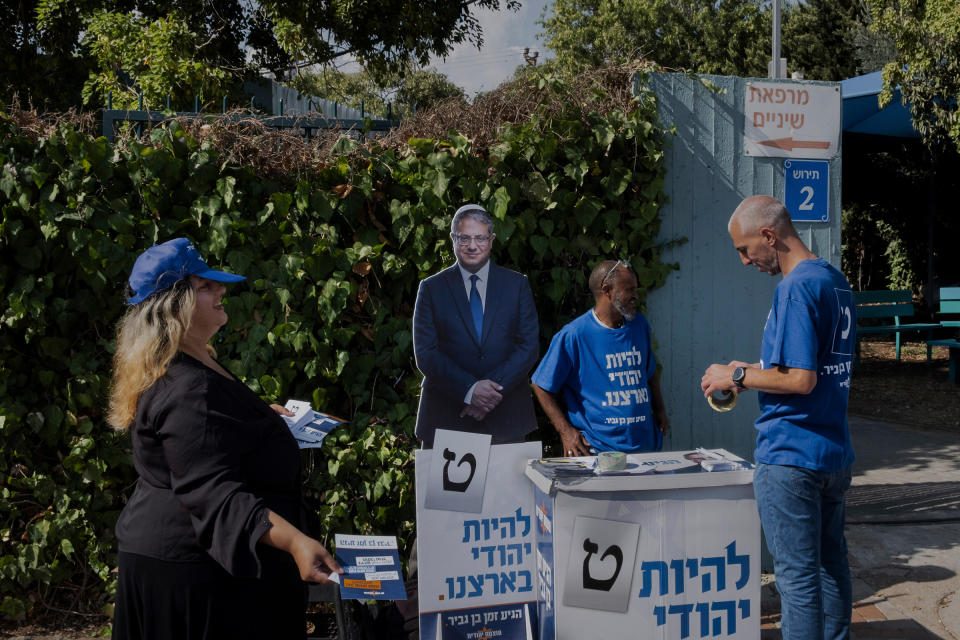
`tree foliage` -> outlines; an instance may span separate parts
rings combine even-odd
[[[385,116],[389,105],[392,117],[401,118],[411,117],[417,110],[427,109],[445,100],[466,97],[463,89],[449,81],[446,75],[432,70],[420,69],[410,69],[400,73],[391,73],[377,81],[371,73],[365,71],[349,74],[328,69],[315,73],[300,73],[289,83],[302,92],[343,104],[355,109],[361,108],[361,101],[365,110]]]
[[[864,74],[879,71],[896,57],[897,51],[893,38],[884,33],[879,33],[873,26],[873,17],[869,5],[869,0],[859,0],[862,6],[861,19],[854,27],[853,43],[858,61],[858,74]]]
[[[895,288],[912,288],[919,294],[923,285],[929,286],[930,260],[935,274],[943,285],[960,281],[960,253],[954,251],[949,240],[960,235],[960,216],[936,214],[931,209],[933,203],[950,203],[960,185],[960,154],[944,153],[935,165],[931,164],[928,151],[920,140],[851,135],[844,138],[843,213],[843,266],[850,282],[862,289]]]
[[[556,54],[558,66],[567,70],[645,58],[668,68],[682,68],[702,73],[749,76],[764,75],[770,48],[769,21],[761,0],[579,0],[554,0],[551,16],[542,20],[546,43]]]
[[[102,99],[109,88],[122,95],[141,90],[156,94],[155,86],[172,83],[159,91],[190,97],[221,88],[226,80],[240,81],[245,75],[266,70],[283,79],[295,67],[334,64],[345,56],[359,61],[382,82],[386,75],[404,70],[410,63],[422,66],[433,56],[445,56],[455,44],[468,42],[480,45],[484,36],[474,13],[478,10],[517,9],[518,0],[431,0],[423,3],[406,0],[272,0],[257,2],[241,0],[0,0],[0,63],[0,98],[7,100],[15,93],[38,104],[48,100],[55,109],[78,105],[82,83],[91,75],[85,97]],[[49,77],[54,72],[68,72],[62,79]]]
[[[84,102],[88,104],[104,104],[108,95],[112,97],[113,108],[138,108],[140,96],[147,108],[161,108],[167,96],[171,96],[172,106],[185,106],[196,96],[203,100],[222,95],[227,91],[228,74],[223,69],[197,60],[195,54],[200,47],[197,34],[190,31],[186,23],[172,14],[153,20],[112,12],[101,12],[89,17],[83,43],[96,61],[97,71],[90,75],[83,88]]]
[[[477,9],[498,10],[502,8],[513,10],[520,8],[519,0],[424,0],[417,2],[406,0],[260,0],[259,6],[274,21],[278,42],[295,60],[313,63],[325,63],[347,55],[353,56],[370,72],[377,74],[400,71],[411,62],[424,67],[434,55],[444,57],[455,44],[466,42],[482,45],[482,30],[472,11]]]
[[[858,75],[859,61],[855,37],[858,26],[863,24],[865,12],[861,0],[808,0],[786,9],[782,30],[782,55],[788,58],[788,69],[801,71],[806,79],[837,81]]]
[[[551,17],[542,20],[547,45],[556,52],[557,68],[574,70],[603,63],[646,58],[668,68],[681,68],[698,73],[766,77],[770,51],[772,19],[769,2],[755,0],[554,0]],[[782,55],[788,59],[788,70],[802,72],[807,79],[838,81],[859,73],[860,51],[876,44],[876,37],[863,38],[864,23],[868,15],[862,0],[802,0],[795,3],[784,3],[782,17]]]
[[[7,105],[16,95],[23,104],[32,104],[41,108],[64,110],[79,103],[82,84],[92,68],[92,60],[77,55],[78,35],[82,29],[82,21],[75,16],[64,17],[54,28],[41,28],[37,23],[36,7],[32,3],[21,0],[0,0],[0,66],[0,98]]]
[[[901,90],[903,103],[908,106],[915,127],[928,147],[935,150],[950,148],[960,151],[960,45],[960,5],[954,0],[874,0],[871,8],[876,30],[893,38],[897,48],[897,57],[883,68],[884,89],[880,97],[882,105],[891,101],[897,88]]]
[[[622,91],[629,78],[620,73],[613,88],[595,82],[580,101],[556,78],[531,79],[511,90],[542,105],[511,126],[496,126],[490,147],[481,148],[454,131],[443,139],[413,138],[399,147],[360,146],[344,137],[329,156],[312,159],[310,175],[264,176],[228,148],[218,153],[214,138],[195,139],[176,123],[154,129],[148,139],[115,146],[64,126],[40,140],[25,135],[10,119],[0,116],[0,360],[0,615],[17,618],[69,601],[74,609],[102,604],[111,588],[116,555],[113,526],[133,478],[126,436],[108,428],[105,418],[114,324],[123,307],[123,284],[136,255],[151,244],[177,236],[189,236],[212,265],[223,265],[249,278],[231,288],[225,303],[230,319],[215,341],[220,359],[260,395],[273,402],[299,397],[351,421],[331,434],[316,454],[304,454],[308,498],[323,525],[318,536],[340,532],[395,534],[409,544],[413,518],[413,429],[420,379],[412,357],[411,316],[419,280],[451,263],[449,216],[463,202],[480,202],[493,214],[497,236],[496,260],[530,276],[541,321],[541,342],[588,305],[587,272],[601,258],[630,257],[643,293],[663,284],[672,266],[663,263],[657,238],[664,195],[663,138],[653,97],[646,89],[624,108],[610,108],[609,91]],[[232,129],[223,134],[242,150],[249,144]],[[211,120],[211,136],[231,121]]]

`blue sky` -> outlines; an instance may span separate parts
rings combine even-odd
[[[482,26],[484,43],[482,49],[466,44],[456,47],[445,60],[435,59],[430,67],[447,75],[450,80],[464,89],[470,99],[478,92],[494,89],[502,82],[511,77],[517,66],[523,64],[523,49],[527,47],[540,52],[539,62],[549,54],[537,35],[544,29],[535,23],[539,20],[546,4],[545,0],[521,1],[522,6],[517,12],[477,10],[475,14]]]

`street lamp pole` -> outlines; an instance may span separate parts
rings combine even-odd
[[[772,24],[772,59],[769,77],[776,79],[781,78],[780,60],[781,46],[781,23],[780,0],[772,0],[773,15]]]

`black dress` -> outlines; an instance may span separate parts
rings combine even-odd
[[[212,640],[222,638],[305,638],[305,588],[291,555],[257,542],[270,526],[267,518],[268,508],[296,525],[300,519],[300,479],[298,446],[281,418],[240,381],[228,379],[187,355],[179,352],[164,375],[141,395],[131,430],[134,464],[140,478],[115,527],[119,543],[119,578],[112,638],[119,640]]]

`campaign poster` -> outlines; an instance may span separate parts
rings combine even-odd
[[[537,442],[490,446],[480,511],[470,512],[458,508],[432,509],[427,507],[427,497],[443,488],[443,468],[449,461],[448,474],[467,451],[462,445],[448,442],[446,448],[457,454],[454,460],[444,457],[444,446],[416,452],[417,515],[420,629],[421,640],[532,640],[536,637],[537,577],[535,546],[536,517],[533,512],[533,486],[523,475],[526,462],[541,455],[541,444]],[[461,485],[456,493],[465,495],[470,488]],[[469,483],[479,481],[476,472]],[[467,476],[459,475],[459,482],[464,482]]]

